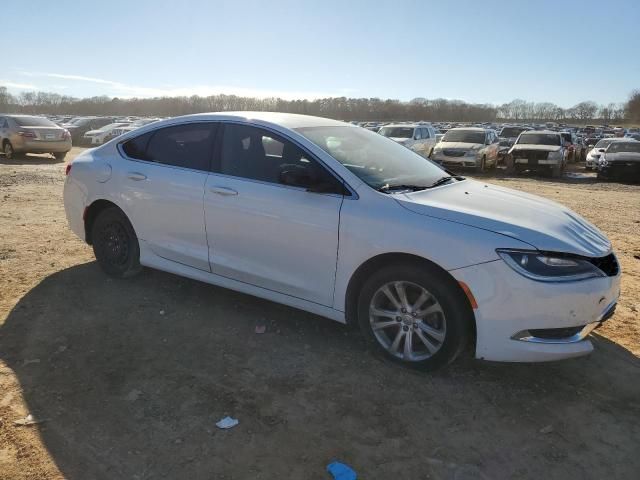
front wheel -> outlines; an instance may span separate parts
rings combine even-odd
[[[12,144],[8,141],[6,141],[3,147],[3,151],[6,159],[10,160],[14,158],[14,152]]]
[[[481,173],[482,173],[485,171],[486,165],[486,158],[484,155],[481,160],[479,165],[476,165],[476,172]]]
[[[91,237],[95,256],[102,269],[109,275],[119,278],[131,277],[140,272],[141,268],[139,261],[140,250],[138,240],[134,230],[126,216],[118,208],[109,208],[102,211],[95,220],[91,232]]]
[[[408,264],[385,267],[371,276],[361,289],[358,304],[358,321],[369,347],[375,352],[392,361],[423,370],[435,370],[453,361],[467,344],[473,319],[473,314],[466,298],[455,281],[436,268],[422,265],[418,267]]]

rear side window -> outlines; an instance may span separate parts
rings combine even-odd
[[[192,123],[194,124],[179,125],[160,129],[140,136],[128,141],[123,145],[123,149],[127,156],[136,159],[150,161],[162,164],[192,169],[207,171],[212,156],[213,144],[217,128],[214,123]]]

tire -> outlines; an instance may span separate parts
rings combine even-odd
[[[105,273],[116,278],[130,278],[140,272],[142,268],[139,262],[140,253],[138,240],[134,230],[126,216],[117,208],[113,207],[104,210],[99,213],[93,224],[91,232],[94,254],[97,261]]]
[[[409,367],[426,371],[432,371],[451,363],[467,345],[473,323],[473,313],[466,297],[454,280],[434,266],[424,265],[399,264],[386,267],[376,272],[364,283],[359,294],[357,315],[359,325],[368,346],[374,353],[386,359]],[[402,287],[407,301],[403,303],[398,285]],[[386,294],[388,290],[394,301]],[[381,316],[371,312],[382,312]],[[411,343],[407,344],[407,337]]]
[[[63,152],[61,153],[55,153],[53,154],[54,158],[58,161],[64,161],[65,158],[67,154],[67,152]]]
[[[476,172],[481,173],[482,173],[485,171],[486,165],[486,158],[484,155],[481,160],[481,161],[480,165],[476,165]]]
[[[585,166],[585,170],[590,171],[592,170],[592,167],[590,166]]]
[[[6,141],[3,146],[3,152],[7,160],[10,160],[15,158],[15,152],[14,152],[12,144],[8,141]]]
[[[560,163],[560,164],[552,166],[549,171],[551,179],[552,178],[560,178],[562,175],[563,167],[563,163]]]

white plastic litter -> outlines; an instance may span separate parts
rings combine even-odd
[[[30,414],[25,417],[21,419],[14,421],[14,424],[20,426],[26,426],[38,424],[43,422],[45,420],[37,419],[31,414]]]
[[[229,429],[235,427],[239,422],[238,420],[228,416],[216,423],[216,426],[221,429]]]

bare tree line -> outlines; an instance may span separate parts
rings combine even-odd
[[[312,100],[287,100],[279,98],[256,98],[222,94],[209,96],[134,98],[125,99],[102,96],[87,98],[77,98],[50,92],[26,91],[16,95],[9,93],[6,87],[0,86],[0,112],[12,113],[95,115],[175,116],[199,112],[252,110],[257,111],[274,111],[321,116],[345,120],[375,121],[408,120],[478,122],[500,120],[521,122],[526,121],[620,121],[627,120],[640,121],[640,91],[633,92],[626,104],[599,105],[590,101],[581,102],[570,108],[562,108],[550,102],[529,102],[519,99],[499,106],[488,104],[473,104],[458,100],[416,98],[408,102],[390,99],[337,97]]]

